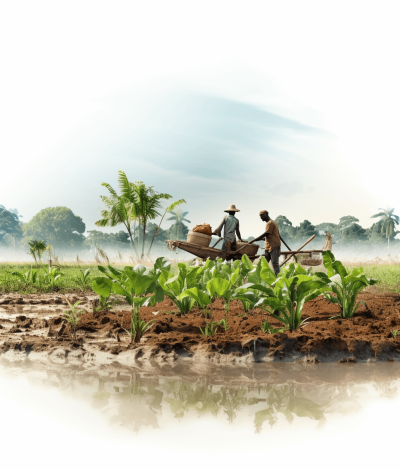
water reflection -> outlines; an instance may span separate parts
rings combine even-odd
[[[124,427],[137,433],[144,427],[156,429],[165,426],[169,419],[178,421],[207,417],[226,420],[233,425],[238,418],[257,433],[268,427],[273,428],[279,423],[286,422],[290,424],[300,419],[316,422],[316,427],[321,427],[330,416],[356,413],[366,404],[378,399],[391,399],[399,396],[400,366],[396,364],[355,364],[351,365],[321,364],[314,366],[305,366],[282,364],[256,366],[254,370],[246,369],[246,376],[230,369],[212,368],[205,374],[187,374],[184,380],[170,371],[154,373],[128,370],[85,370],[78,367],[70,369],[40,366],[26,361],[16,364],[2,360],[0,373],[11,375],[25,374],[31,384],[35,386],[57,389],[62,393],[83,401],[104,415],[111,425]]]

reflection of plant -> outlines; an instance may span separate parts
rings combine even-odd
[[[157,414],[161,412],[161,405],[163,397],[163,392],[150,385],[146,387],[138,375],[132,374],[129,386],[121,387],[115,397],[117,401],[117,414],[110,419],[111,423],[117,423],[134,431],[138,432],[142,426],[152,426],[154,429],[159,427],[157,418]]]
[[[265,421],[268,421],[271,427],[277,422],[277,414],[282,412],[290,424],[293,420],[295,415],[299,417],[307,417],[318,421],[324,417],[324,407],[304,397],[298,393],[294,384],[280,386],[278,385],[269,385],[264,388],[267,393],[267,400],[268,408],[256,412],[254,421],[256,434],[260,432]]]

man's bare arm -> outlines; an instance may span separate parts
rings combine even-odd
[[[264,239],[269,232],[264,232],[263,234],[256,238],[251,241],[250,240],[250,244],[251,244],[257,241]]]
[[[216,228],[212,234],[212,235],[216,235],[220,237],[221,237],[221,232],[223,227],[225,223],[225,217],[217,228]]]
[[[239,241],[243,241],[242,240],[239,228],[239,224],[237,224],[236,230],[236,234],[239,240]]]

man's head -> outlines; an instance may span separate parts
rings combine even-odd
[[[268,222],[270,219],[269,214],[267,210],[261,210],[259,214],[262,221]]]
[[[237,209],[235,205],[231,204],[224,212],[226,212],[230,215],[235,215],[235,213],[240,211],[241,210]]]

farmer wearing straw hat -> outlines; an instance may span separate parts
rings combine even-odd
[[[224,212],[229,213],[223,219],[219,226],[215,230],[212,234],[221,237],[222,228],[224,228],[224,239],[222,247],[223,257],[225,258],[229,255],[230,251],[236,251],[236,234],[240,242],[242,240],[241,235],[239,229],[239,220],[235,216],[235,212],[239,212],[240,210],[236,208],[236,206],[232,204]]]
[[[250,242],[251,243],[261,240],[265,237],[265,252],[264,256],[267,261],[272,261],[272,264],[276,277],[280,271],[279,262],[280,253],[281,249],[281,241],[278,227],[276,223],[269,216],[268,211],[262,210],[259,214],[262,221],[266,222],[265,232],[261,235]]]

